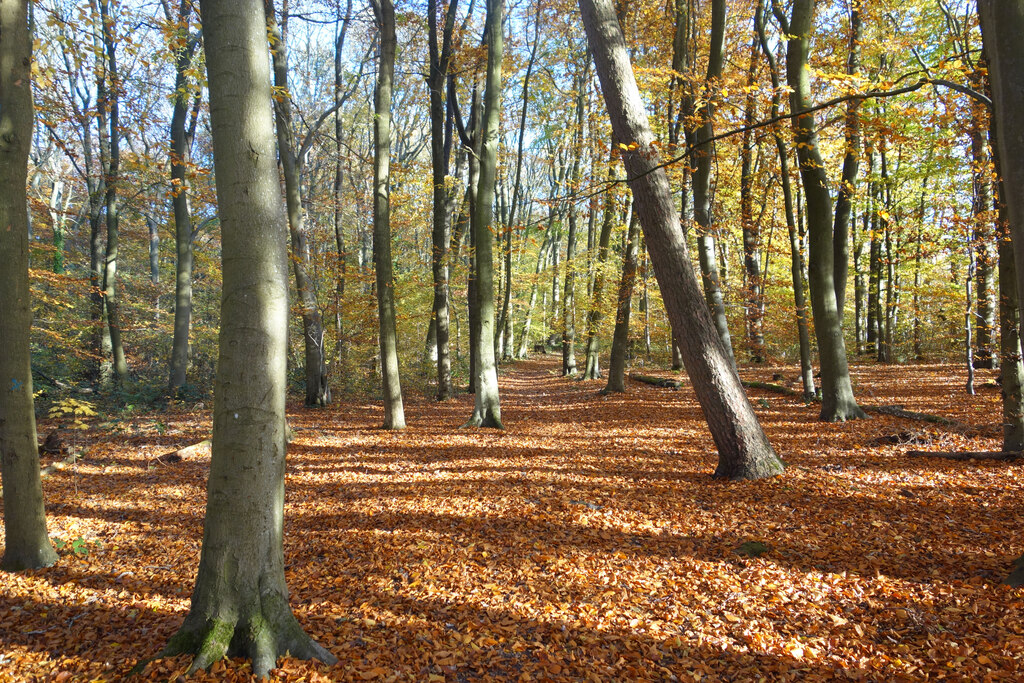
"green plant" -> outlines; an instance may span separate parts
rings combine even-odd
[[[72,421],[70,427],[78,430],[85,430],[89,428],[85,420],[92,417],[96,417],[97,413],[93,404],[87,401],[71,398],[63,398],[52,405],[48,412],[49,418],[71,418]]]
[[[94,549],[98,550],[100,546],[99,542],[92,542],[86,541],[83,537],[79,536],[72,539],[65,540],[58,537],[52,537],[51,540],[55,548],[59,553],[67,555],[73,554],[77,557],[83,558],[88,556],[90,552],[90,546]]]

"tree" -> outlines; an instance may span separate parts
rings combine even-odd
[[[480,137],[479,172],[472,210],[471,225],[475,250],[475,291],[478,313],[476,347],[474,410],[465,426],[502,428],[494,343],[495,307],[493,289],[493,257],[492,208],[496,178],[499,135],[503,39],[502,34],[502,0],[487,0],[485,31],[488,48],[487,66],[481,126],[477,133]]]
[[[209,666],[226,655],[250,658],[256,677],[266,676],[280,655],[334,662],[336,658],[306,635],[289,609],[282,548],[285,456],[286,337],[289,312],[287,297],[288,274],[286,221],[277,172],[265,13],[260,0],[204,0],[201,5],[204,27],[217,198],[221,221],[223,282],[218,366],[215,386],[213,440],[202,551],[189,614],[162,654],[194,654],[191,672]]]
[[[635,149],[624,151],[623,157],[644,235],[673,329],[680,340],[685,365],[719,453],[719,460],[715,476],[730,479],[755,479],[780,474],[783,468],[761,428],[745,394],[729,354],[717,333],[690,264],[688,252],[671,194],[667,175],[658,162],[659,156],[632,70],[624,39],[610,0],[579,0],[584,24],[616,139]]]
[[[794,137],[806,202],[806,212],[809,241],[809,277],[814,326],[820,355],[822,404],[820,419],[827,421],[839,421],[866,417],[854,399],[834,282],[834,274],[832,206],[827,175],[819,147],[813,112],[807,111],[810,107],[810,86],[808,60],[810,35],[813,24],[814,0],[794,0],[791,19],[787,22],[779,9],[775,13],[788,37],[787,78],[790,88],[790,106],[793,117]]]
[[[189,197],[190,186],[188,176],[192,148],[198,120],[199,97],[194,95],[191,116],[189,112],[190,87],[188,73],[200,43],[200,34],[189,30],[192,8],[191,0],[182,0],[173,34],[175,38],[175,81],[172,99],[172,115],[170,127],[170,165],[171,193],[175,230],[176,269],[175,286],[174,327],[171,356],[169,388],[174,391],[186,383],[189,354],[189,340],[192,312],[193,230]],[[169,25],[174,20],[167,5],[165,9]]]
[[[330,110],[319,118],[303,141],[296,143],[288,81],[288,64],[285,22],[287,14],[278,25],[272,0],[266,0],[265,8],[272,45],[274,84],[280,91],[274,102],[279,158],[285,180],[286,206],[296,289],[300,300],[303,329],[305,379],[305,405],[311,407],[329,405],[331,397],[327,374],[324,328],[311,273],[310,237],[305,225],[302,182],[303,162],[313,135],[327,118]]]
[[[394,6],[391,0],[373,0],[373,6],[380,37],[377,85],[374,96],[374,205],[373,256],[376,276],[382,383],[385,408],[384,429],[403,429],[405,425],[404,409],[399,374],[395,312],[394,278],[392,272],[390,212],[390,160],[392,88],[396,47]]]
[[[0,375],[0,470],[2,476],[5,548],[0,568],[13,571],[51,566],[58,559],[47,534],[38,456],[29,339],[32,316],[28,271],[27,174],[33,127],[32,67],[32,40],[28,25],[28,0],[0,0],[0,227],[0,254],[4,254],[5,268],[0,280]]]

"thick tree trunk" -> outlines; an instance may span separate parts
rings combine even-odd
[[[0,281],[0,376],[4,379],[0,392],[0,473],[2,477],[5,548],[0,569],[14,571],[51,566],[58,559],[47,534],[39,467],[31,369],[30,336],[32,309],[28,275],[27,164],[32,142],[33,104],[31,85],[32,41],[29,29],[27,0],[0,0],[0,227],[0,254],[4,255],[4,273]]]
[[[294,136],[290,94],[275,100],[275,119],[280,163],[285,181],[285,197],[291,248],[291,259],[300,306],[303,329],[305,385],[305,405],[309,407],[322,407],[329,404],[331,399],[327,375],[325,334],[314,285],[309,273],[312,266],[309,241],[303,214],[302,177],[303,160]],[[273,4],[268,2],[266,6],[269,32],[271,37],[273,66],[275,86],[284,93],[288,93],[287,45],[285,34],[276,21]]]
[[[374,0],[374,9],[380,34],[380,41],[377,86],[375,90],[374,141],[374,210],[373,255],[376,279],[379,325],[379,344],[381,359],[382,389],[385,411],[383,427],[387,429],[401,429],[405,427],[404,407],[400,383],[397,344],[394,280],[392,270],[390,211],[390,161],[392,89],[396,47],[394,7],[391,0]]]
[[[179,49],[175,59],[175,87],[172,99],[172,115],[170,127],[170,170],[172,207],[175,224],[175,300],[169,388],[173,392],[186,383],[189,357],[189,342],[192,307],[193,231],[190,211],[188,169],[191,158],[191,136],[186,127],[188,115],[188,71],[199,43],[199,34],[188,36],[192,6],[189,0],[183,0],[178,15],[178,30],[186,32],[185,45]]]
[[[218,204],[221,220],[223,284],[218,370],[215,388],[213,440],[202,551],[190,612],[163,654],[195,654],[191,671],[209,666],[226,655],[248,657],[257,678],[267,676],[280,655],[334,662],[336,658],[305,635],[289,608],[282,547],[285,455],[286,335],[288,321],[286,223],[277,172],[265,14],[260,1],[228,2],[206,0],[202,3]]]
[[[477,132],[480,136],[479,175],[471,223],[476,253],[476,296],[479,316],[475,376],[476,388],[474,410],[465,426],[502,428],[494,344],[495,309],[493,287],[493,251],[492,212],[497,166],[499,135],[503,42],[502,29],[502,0],[487,0],[487,14],[485,26],[488,48],[487,72],[483,102],[481,126]]]
[[[832,212],[829,184],[820,152],[813,114],[806,111],[810,105],[810,86],[807,62],[813,18],[814,0],[795,0],[788,30],[787,77],[791,89],[790,100],[791,110],[796,116],[793,120],[794,136],[806,200],[809,244],[809,275],[812,309],[821,365],[822,391],[822,405],[820,420],[837,421],[867,417],[857,404],[852,389],[834,283]]]
[[[633,211],[630,218],[617,299],[616,319],[609,362],[608,380],[603,392],[625,392],[624,384],[626,360],[628,348],[629,329],[633,292],[637,267],[637,260],[640,232],[638,212]]]
[[[780,474],[783,468],[761,428],[745,394],[728,351],[717,334],[693,273],[666,172],[659,165],[660,158],[634,77],[624,40],[610,0],[580,0],[584,24],[601,83],[614,133],[619,140],[636,141],[637,148],[623,154],[641,224],[673,328],[680,337],[686,367],[719,453],[716,476],[732,479],[753,479]]]

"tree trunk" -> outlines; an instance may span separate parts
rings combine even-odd
[[[401,429],[405,427],[404,407],[400,383],[397,344],[394,280],[392,270],[390,211],[390,163],[392,91],[396,46],[394,5],[391,0],[374,0],[374,8],[380,37],[378,75],[374,101],[374,210],[373,257],[375,270],[379,321],[379,345],[381,357],[382,390],[384,398],[385,416],[383,425],[384,429]]]
[[[614,194],[610,191],[606,194],[602,224],[598,240],[594,282],[591,294],[591,301],[587,319],[587,333],[586,362],[583,379],[594,380],[601,379],[599,326],[603,317],[603,309],[602,298],[606,276],[606,266],[610,244],[611,235],[615,222],[616,204]],[[615,180],[614,156],[609,161],[608,177],[611,182]]]
[[[838,313],[841,321],[844,314],[847,281],[849,266],[849,240],[852,206],[852,201],[857,191],[857,177],[861,147],[860,142],[860,122],[859,111],[861,100],[852,98],[847,105],[845,128],[845,152],[839,189],[836,197],[835,218],[833,232],[833,258],[835,294]],[[859,73],[860,47],[862,39],[862,24],[859,3],[850,3],[850,31],[846,74],[853,77]]]
[[[0,375],[4,379],[0,393],[0,473],[2,477],[5,549],[0,568],[9,572],[51,566],[58,559],[47,534],[38,455],[31,368],[30,333],[32,310],[28,271],[28,244],[27,165],[32,142],[33,104],[31,85],[32,41],[29,29],[28,0],[0,0],[0,227],[0,249],[5,261],[4,275],[0,279]]]
[[[753,215],[753,153],[755,148],[754,131],[750,128],[742,134],[740,196],[746,293],[745,310],[746,336],[752,362],[762,364],[765,360],[765,345],[763,327],[763,284],[760,266],[760,246],[761,238],[759,226]],[[756,112],[756,77],[759,48],[756,32],[751,42],[746,86],[748,90],[744,107],[744,125],[749,126],[754,123]]]
[[[433,330],[437,372],[437,400],[446,400],[452,395],[451,374],[448,288],[449,264],[449,191],[446,186],[452,146],[452,130],[446,126],[447,112],[451,105],[446,106],[445,93],[452,48],[452,43],[458,0],[453,0],[444,11],[444,23],[439,47],[438,40],[438,11],[437,0],[428,0],[428,38],[430,59],[428,78],[430,117],[432,178],[432,198],[431,267],[433,286],[433,296],[431,326]]]
[[[732,479],[753,479],[780,474],[783,467],[764,434],[744,392],[728,351],[717,334],[693,273],[666,172],[659,165],[659,156],[635,80],[622,33],[610,0],[579,0],[583,19],[616,139],[635,141],[638,147],[623,154],[640,221],[673,327],[681,338],[685,364],[719,453],[716,476]]]
[[[302,182],[303,161],[300,157],[301,152],[295,140],[288,82],[287,47],[285,32],[276,21],[272,2],[267,2],[266,6],[275,85],[284,95],[274,100],[279,160],[284,175],[286,206],[291,248],[291,259],[300,306],[303,328],[305,385],[305,406],[310,407],[323,407],[330,403],[330,391],[328,381],[325,348],[325,333],[313,282],[310,276],[311,264],[309,237],[305,224],[303,211]]]
[[[996,322],[996,290],[995,276],[997,268],[995,246],[993,242],[992,179],[986,134],[989,116],[988,107],[972,99],[971,104],[970,141],[973,196],[973,235],[976,257],[976,350],[973,361],[976,368],[991,368],[995,366],[994,339],[994,330]],[[980,93],[985,91],[985,77],[980,68],[970,74],[968,79],[972,88]],[[980,60],[979,67],[984,67],[984,60]]]
[[[783,194],[785,215],[791,252],[791,277],[794,295],[794,303],[800,353],[801,374],[804,400],[809,402],[816,394],[812,367],[808,313],[805,295],[803,254],[797,221],[794,210],[794,200],[789,165],[789,154],[780,126],[775,126],[772,131],[779,159],[779,176]],[[764,0],[760,0],[755,15],[755,25],[763,53],[768,64],[773,90],[771,118],[779,118],[781,103],[779,71],[764,30]]]
[[[503,46],[502,25],[502,0],[487,0],[487,14],[485,24],[488,48],[487,67],[481,126],[477,133],[480,137],[479,176],[471,223],[476,251],[476,294],[478,313],[477,361],[475,371],[476,388],[474,410],[465,426],[502,428],[494,344],[495,308],[493,288],[493,253],[492,212],[497,166],[501,95],[501,77]]]
[[[128,368],[123,348],[117,291],[117,269],[119,254],[119,207],[118,182],[120,159],[120,137],[119,103],[121,86],[116,54],[117,43],[114,36],[115,19],[109,15],[109,0],[100,0],[99,5],[105,61],[105,86],[103,96],[106,100],[102,107],[106,110],[109,127],[107,142],[108,152],[105,173],[106,247],[103,274],[103,302],[110,343],[110,355],[113,371],[119,384],[123,385],[128,380]]]
[[[189,198],[188,168],[191,160],[192,135],[187,129],[189,94],[188,72],[199,44],[199,34],[188,35],[192,6],[190,0],[183,0],[177,18],[178,30],[186,33],[185,45],[178,50],[175,60],[175,87],[172,98],[172,115],[170,127],[170,171],[172,208],[175,224],[175,300],[169,386],[172,393],[186,383],[189,354],[189,342],[192,307],[193,234]]]
[[[814,0],[795,0],[788,30],[787,76],[790,89],[790,110],[797,115],[793,120],[794,136],[806,200],[809,244],[809,275],[812,309],[821,365],[822,391],[822,405],[820,420],[839,421],[866,417],[854,398],[834,285],[832,211],[828,180],[819,148],[813,113],[806,112],[810,105],[810,85],[807,59],[813,22]]]
[[[286,223],[277,174],[265,13],[259,1],[229,3],[205,0],[201,7],[204,26],[217,197],[221,221],[223,284],[218,369],[215,387],[213,440],[202,551],[189,614],[163,655],[194,654],[191,671],[206,668],[226,655],[251,658],[254,675],[265,678],[281,655],[334,662],[336,658],[306,635],[289,609],[282,548],[285,456],[286,334],[288,321]]]
[[[623,255],[623,263],[617,299],[616,321],[613,334],[613,339],[609,362],[608,381],[603,392],[625,392],[625,367],[628,348],[629,325],[637,266],[637,260],[640,232],[638,212],[633,211],[630,216],[626,245]]]
[[[714,324],[730,359],[735,364],[716,255],[710,188],[711,171],[714,149],[711,140],[714,133],[713,120],[715,109],[711,96],[699,112],[702,122],[699,128],[690,135],[691,164],[694,169],[692,177],[694,217],[697,226],[698,258],[703,280],[704,295],[711,312]],[[726,0],[711,0],[711,30],[708,67],[705,81],[709,88],[715,89],[722,72],[726,9]]]

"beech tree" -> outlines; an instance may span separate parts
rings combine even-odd
[[[481,126],[477,133],[481,138],[479,142],[479,169],[472,211],[471,226],[475,251],[475,291],[478,319],[477,323],[474,410],[465,426],[502,428],[494,342],[495,306],[493,291],[493,242],[492,221],[499,135],[503,41],[502,30],[502,0],[487,0],[485,31],[487,43],[487,64],[482,111]]]
[[[719,460],[714,476],[732,479],[755,479],[781,474],[783,466],[768,441],[744,392],[730,355],[717,333],[693,272],[666,173],[659,163],[660,158],[635,79],[623,36],[610,0],[579,0],[584,24],[615,136],[633,150],[623,151],[623,158],[655,274],[662,291],[672,326],[679,339],[684,362],[718,450]]]
[[[791,19],[787,22],[780,9],[775,13],[788,37],[787,70],[795,144],[806,201],[806,213],[809,242],[809,277],[814,326],[820,355],[822,407],[819,418],[828,422],[867,417],[854,398],[842,330],[841,313],[837,307],[834,267],[832,205],[827,175],[819,147],[813,112],[807,112],[810,106],[810,87],[808,57],[815,2],[811,0],[794,0]]]
[[[53,565],[57,557],[47,534],[38,456],[29,340],[32,312],[28,271],[28,214],[26,186],[33,126],[32,49],[27,0],[0,0],[0,251],[6,264],[0,279],[0,433],[0,472],[2,476],[5,549],[0,568],[13,571]]]
[[[392,92],[396,46],[394,5],[390,0],[372,0],[379,33],[379,55],[377,83],[374,96],[374,169],[373,256],[376,276],[382,384],[385,410],[384,429],[401,429],[406,426],[399,374],[395,312],[394,278],[392,272],[390,212],[390,165]]]
[[[212,449],[202,550],[189,613],[162,655],[194,654],[191,671],[206,668],[226,655],[250,658],[255,676],[266,677],[280,655],[334,662],[336,657],[307,637],[288,606],[282,546],[285,454],[286,337],[288,316],[287,228],[277,169],[265,10],[260,0],[204,0],[202,4],[217,196],[221,220],[223,282],[218,368],[215,388]]]

